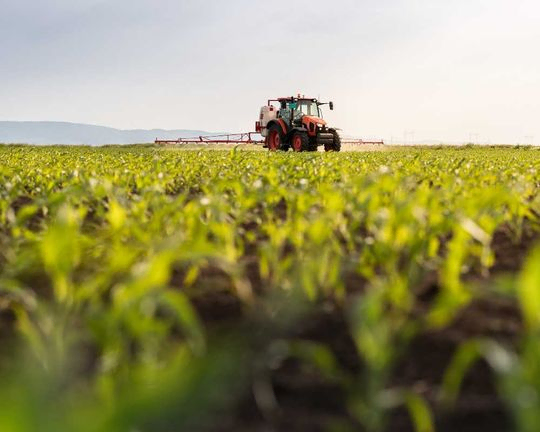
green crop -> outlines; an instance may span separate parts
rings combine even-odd
[[[503,234],[511,246],[538,237],[540,151],[533,149],[408,149],[377,152],[287,154],[245,151],[207,151],[135,147],[91,148],[0,146],[0,431],[147,431],[212,430],[232,418],[247,398],[265,421],[280,421],[282,406],[275,388],[275,372],[290,361],[339,391],[344,399],[342,412],[324,419],[327,430],[385,430],[389,413],[405,408],[418,432],[436,430],[436,418],[459,401],[461,383],[478,358],[485,358],[496,376],[498,387],[519,431],[532,431],[537,423],[540,385],[539,362],[540,297],[537,250],[520,270],[528,249],[515,256],[517,268],[503,268],[495,239]],[[509,301],[525,323],[510,345],[488,332],[473,332],[455,341],[456,354],[447,358],[444,377],[428,393],[396,378],[412,343],[425,334],[445,333],[463,312],[490,297]],[[348,365],[331,338],[301,330],[311,324],[316,325],[322,314],[345,324],[337,329],[348,336],[355,365]]]

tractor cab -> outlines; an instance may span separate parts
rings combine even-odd
[[[316,100],[300,99],[295,99],[291,100],[285,100],[281,101],[282,109],[289,109],[297,111],[306,114],[304,115],[319,116],[320,112],[318,104]]]
[[[300,121],[303,116],[307,116],[323,119],[322,111],[320,108],[320,103],[316,99],[294,98],[285,98],[278,100],[280,103],[280,108],[279,113],[282,119],[293,115],[293,121]]]

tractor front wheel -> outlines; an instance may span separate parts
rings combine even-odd
[[[292,137],[291,141],[293,150],[296,152],[308,151],[309,149],[309,138],[307,134],[303,132],[295,132]]]
[[[332,133],[333,137],[334,137],[333,142],[332,144],[325,144],[325,151],[327,152],[331,151],[340,152],[341,148],[341,140],[340,136],[336,130],[330,128],[329,132]]]

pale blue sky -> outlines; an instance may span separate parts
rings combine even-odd
[[[402,139],[407,130],[407,140],[436,139],[458,141],[524,142],[533,140],[540,144],[540,3],[536,0],[393,0],[366,1],[350,0],[287,0],[265,1],[243,0],[163,0],[0,0],[0,120],[58,120],[99,124],[123,128],[181,128],[238,131],[251,130],[265,99],[299,92],[334,100],[337,109],[326,117],[348,135]]]

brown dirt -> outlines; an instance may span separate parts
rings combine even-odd
[[[508,225],[504,225],[497,229],[493,237],[492,246],[495,256],[495,264],[492,270],[493,273],[512,272],[518,272],[523,266],[525,260],[531,248],[540,242],[540,233],[538,227],[531,222],[526,220],[523,226],[522,233],[518,234],[514,232]]]
[[[464,342],[473,338],[489,338],[518,350],[523,327],[522,317],[514,300],[493,294],[476,299],[459,313],[451,324],[440,330],[423,330],[411,341],[398,361],[388,382],[388,388],[408,388],[423,396],[432,408],[437,431],[445,432],[486,430],[500,432],[513,431],[512,420],[497,392],[495,375],[484,360],[477,361],[465,376],[456,405],[451,409],[443,408],[438,397],[444,374],[458,348]],[[347,392],[342,386],[292,359],[288,359],[270,373],[270,380],[277,407],[270,415],[262,411],[253,394],[248,394],[239,406],[236,417],[215,430],[256,431],[322,431],[338,423],[346,426],[348,430],[363,430],[347,409]],[[359,383],[365,370],[357,353],[343,310],[338,307],[322,307],[317,311],[299,320],[285,338],[293,340],[300,339],[314,341],[326,346],[331,350],[350,381]],[[526,222],[519,242],[508,226],[502,226],[495,234],[492,246],[497,260],[490,276],[519,271],[530,249],[540,237],[532,225]],[[418,288],[418,313],[426,312],[439,292],[437,277],[435,273],[428,275]],[[386,431],[414,431],[408,412],[402,407],[388,413]],[[367,281],[349,274],[346,285],[361,288],[347,290],[352,295],[359,295]],[[195,305],[199,310],[204,301]]]
[[[432,408],[438,431],[446,432],[486,430],[500,432],[511,430],[511,419],[497,393],[494,376],[486,362],[478,361],[465,376],[457,404],[454,409],[446,410],[437,400],[444,373],[460,344],[473,337],[489,337],[511,345],[517,344],[522,327],[521,317],[516,307],[511,301],[501,298],[476,300],[461,312],[450,326],[442,330],[423,331],[414,338],[396,365],[388,383],[388,388],[404,388],[411,389],[424,397]],[[238,408],[237,416],[215,430],[256,431],[322,431],[338,422],[347,425],[350,430],[363,430],[347,409],[347,392],[339,382],[330,378],[292,358],[288,358],[275,369],[269,371],[269,378],[277,406],[271,413],[266,413],[257,403],[253,394],[247,394]],[[342,310],[326,308],[301,320],[301,324],[288,334],[288,338],[315,341],[330,348],[336,357],[349,382],[361,385],[364,368],[356,350]],[[388,413],[386,430],[413,432],[414,428],[405,409],[399,408]]]

